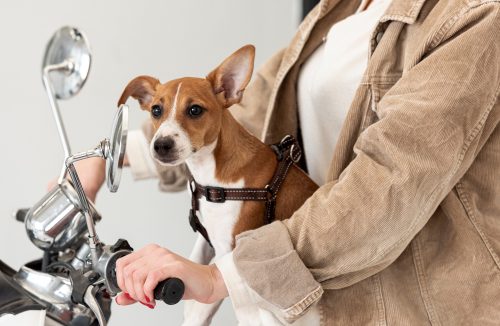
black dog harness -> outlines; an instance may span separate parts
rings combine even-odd
[[[299,161],[302,153],[299,145],[295,138],[288,134],[278,143],[270,146],[277,156],[278,165],[273,177],[270,182],[263,188],[226,188],[207,186],[203,186],[197,183],[191,175],[189,181],[192,205],[189,215],[189,222],[194,232],[199,232],[212,247],[212,245],[207,231],[198,218],[197,213],[199,210],[199,200],[203,195],[208,202],[217,203],[223,203],[227,200],[244,201],[265,201],[265,221],[267,225],[275,220],[275,211],[277,194],[291,166]]]

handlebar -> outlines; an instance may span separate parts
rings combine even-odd
[[[168,278],[158,284],[154,290],[154,298],[157,300],[161,300],[169,305],[173,305],[178,303],[182,298],[184,294],[185,288],[183,281],[178,278]]]
[[[178,278],[169,278],[158,283],[158,284],[154,290],[154,299],[162,301],[169,305],[173,305],[178,303],[182,298],[184,294],[185,288],[184,282]],[[27,214],[30,208],[26,208],[24,209],[19,209],[13,214],[16,220],[20,222],[24,222]],[[113,274],[107,276],[113,278],[109,280],[118,288],[116,277],[116,273],[111,273]],[[115,246],[117,246],[116,251],[123,244],[123,240],[120,239]],[[125,248],[132,250],[126,242]],[[114,263],[112,268],[114,271]]]
[[[158,283],[154,290],[154,299],[162,301],[169,305],[177,304],[182,298],[185,290],[185,286],[182,280],[178,278],[168,278]],[[133,248],[129,245],[127,241],[123,239],[119,239],[114,245],[109,248],[110,252],[113,253],[109,257],[110,263],[107,264],[110,272],[103,272],[106,276],[108,283],[112,289],[120,291],[119,290],[116,277],[116,260],[126,255],[133,251]]]

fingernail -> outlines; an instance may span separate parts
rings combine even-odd
[[[132,300],[134,300],[130,295],[129,293],[125,292],[124,291],[124,295],[127,299]]]
[[[156,307],[150,304],[148,304],[141,302],[140,301],[141,304],[149,308],[149,309],[153,309]]]
[[[152,302],[151,301],[148,296],[145,296],[145,298],[147,302],[148,303]]]

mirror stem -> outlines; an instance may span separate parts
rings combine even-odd
[[[100,157],[105,159],[108,154],[109,142],[106,138],[98,144],[94,150],[79,153],[67,157],[65,161],[65,165],[69,173],[74,186],[79,198],[86,221],[89,237],[89,244],[93,266],[97,266],[99,256],[100,242],[96,232],[95,226],[89,203],[77,173],[74,163],[81,160],[93,157]]]
[[[68,140],[66,132],[59,109],[49,77],[49,72],[59,70],[71,72],[74,68],[74,64],[69,61],[65,61],[61,63],[54,65],[49,65],[43,69],[43,83],[48,95],[50,104],[57,128],[64,152],[64,158],[67,159],[71,154],[70,146]],[[63,181],[66,175],[66,168],[64,165],[58,180],[59,185]]]

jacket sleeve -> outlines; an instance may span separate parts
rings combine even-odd
[[[379,102],[377,108],[378,121],[363,131],[354,146],[355,157],[338,179],[323,186],[288,220],[275,222],[259,229],[241,234],[238,238],[233,254],[235,265],[245,281],[262,297],[281,309],[287,320],[296,319],[310,305],[298,306],[299,300],[318,298],[317,291],[310,281],[312,277],[325,289],[337,289],[350,286],[384,269],[398,257],[427,222],[440,203],[470,166],[479,150],[483,127],[490,117],[491,110],[499,110],[498,100],[500,84],[500,20],[498,4],[489,4],[496,10],[476,9],[463,13],[446,33],[440,35],[442,41],[400,79]],[[309,286],[289,286],[306,282]],[[284,269],[289,266],[293,266],[292,273]]]
[[[272,92],[276,75],[281,63],[284,50],[281,50],[268,60],[264,65],[255,75],[252,81],[246,89],[241,103],[233,105],[230,110],[235,117],[249,132],[258,137],[261,135],[271,92]],[[185,190],[187,181],[187,170],[184,164],[176,167],[167,167],[154,163],[156,169],[156,173],[152,173],[147,169],[138,168],[135,174],[137,179],[155,176],[159,177],[159,187],[161,191],[171,192]],[[148,119],[143,125],[142,129],[148,145],[154,136],[151,123]],[[145,155],[144,147],[141,154],[141,149],[126,152],[128,155]],[[145,161],[138,157],[129,157],[132,169],[134,162],[139,163]],[[141,166],[149,166],[144,162]]]

